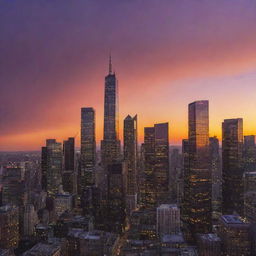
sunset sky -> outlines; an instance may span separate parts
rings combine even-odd
[[[182,138],[187,138],[187,110],[189,102],[208,99],[210,103],[210,136],[216,135],[221,139],[221,122],[226,118],[244,118],[244,135],[256,134],[256,0],[250,0],[69,0],[0,0],[0,150],[39,150],[47,138],[55,138],[59,141],[77,135],[77,147],[80,139],[80,107],[94,107],[96,111],[97,142],[102,138],[103,126],[103,111],[104,77],[107,73],[109,52],[112,52],[113,64],[119,83],[120,134],[122,134],[123,119],[129,114],[138,116],[140,143],[143,139],[143,128],[159,122],[170,122],[170,144],[180,144]]]

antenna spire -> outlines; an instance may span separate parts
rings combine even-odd
[[[111,53],[110,51],[109,60],[109,74],[112,74],[112,58]]]

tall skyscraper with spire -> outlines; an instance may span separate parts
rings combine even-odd
[[[104,166],[112,163],[119,159],[120,155],[120,149],[119,130],[118,107],[118,84],[115,73],[113,73],[112,68],[112,61],[110,55],[109,62],[109,72],[105,79],[105,85],[104,108],[104,136],[101,142],[101,152],[102,162]]]

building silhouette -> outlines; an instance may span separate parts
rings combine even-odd
[[[95,127],[95,112],[93,108],[82,108],[81,111],[81,157],[79,175],[79,181],[80,187],[79,191],[80,195],[84,189],[88,186],[94,185],[95,183],[95,174],[96,154],[96,150]]]
[[[223,168],[222,173],[223,177],[222,194],[222,210],[223,214],[233,214],[233,211],[242,215],[243,211],[243,160],[242,156],[243,150],[243,120],[240,118],[236,119],[226,119],[222,124],[222,166]]]
[[[118,84],[115,73],[112,72],[112,66],[111,57],[110,55],[109,66],[109,72],[105,79],[105,84],[104,107],[104,134],[103,139],[101,142],[101,158],[103,166],[107,167],[107,165],[112,163],[120,158],[120,146],[119,133],[119,129],[118,98]]]
[[[137,204],[137,200],[138,186],[137,181],[138,177],[137,170],[137,147],[138,149],[137,142],[137,115],[133,117],[132,118],[129,114],[124,120],[124,161],[126,162],[127,166],[127,181],[126,202],[127,212],[130,213],[136,208]]]
[[[212,190],[211,173],[209,163],[209,110],[208,101],[197,101],[189,104],[189,142],[188,175],[186,189],[188,189],[186,195],[188,198],[187,210],[188,214],[188,224],[193,235],[196,233],[209,233],[211,230],[211,208],[211,198]]]

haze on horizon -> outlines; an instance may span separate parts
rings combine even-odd
[[[96,111],[97,141],[101,141],[103,129],[103,106],[104,78],[108,70],[108,56],[111,49],[113,60],[113,64],[119,83],[119,119],[121,136],[123,119],[129,114],[138,114],[139,138],[143,142],[143,128],[161,122],[170,122],[170,144],[180,144],[182,138],[187,138],[187,105],[195,100],[208,99],[210,103],[210,135],[221,136],[221,122],[226,118],[244,118],[244,134],[256,134],[256,12],[256,2],[252,0],[214,0],[191,1],[170,0],[108,0],[79,0],[71,2],[67,0],[9,1],[5,0],[0,3],[0,131],[0,150],[39,150],[47,138],[55,138],[59,141],[80,133],[80,107],[94,107]],[[75,138],[77,147],[80,139],[79,135]]]

